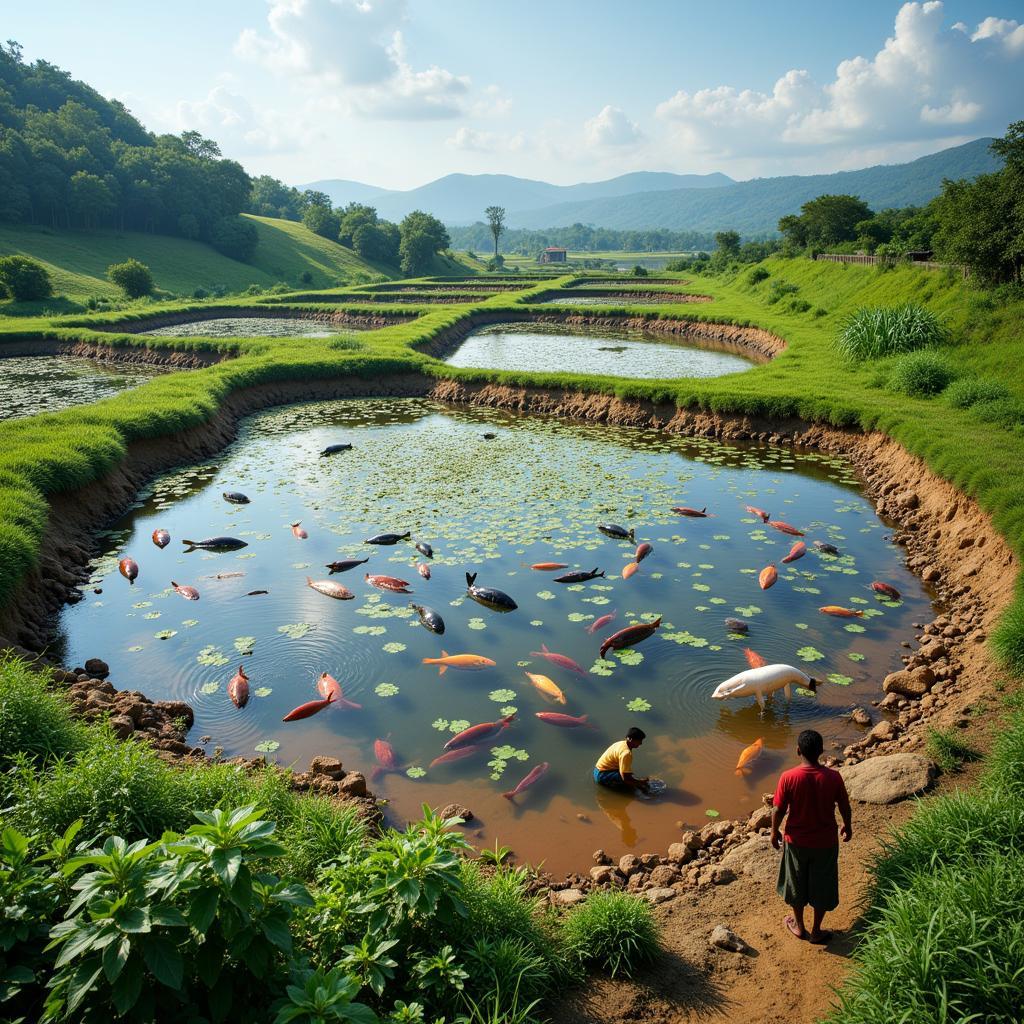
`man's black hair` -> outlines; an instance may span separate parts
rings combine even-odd
[[[820,757],[823,751],[823,739],[820,733],[814,730],[807,729],[801,732],[798,737],[797,744],[798,753],[812,761]]]
[[[626,738],[630,740],[643,741],[646,737],[644,731],[637,727],[632,727],[627,731]]]

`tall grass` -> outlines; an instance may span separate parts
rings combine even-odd
[[[929,728],[926,740],[926,750],[930,757],[946,772],[959,771],[964,763],[980,760],[981,753],[954,731]]]
[[[631,894],[613,891],[592,891],[583,902],[569,912],[564,923],[563,936],[570,955],[584,964],[605,970],[613,977],[618,975],[631,976],[642,965],[653,960],[660,948],[650,904]]]
[[[841,322],[837,343],[840,352],[848,359],[856,362],[906,353],[943,344],[949,340],[949,332],[938,315],[926,307],[913,302],[893,306],[863,307],[854,311]]]

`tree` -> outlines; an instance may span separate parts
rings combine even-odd
[[[731,230],[715,233],[714,238],[718,251],[728,258],[734,258],[738,256],[740,251],[740,236],[738,232]]]
[[[221,157],[221,150],[216,142],[206,138],[196,131],[186,131],[181,134],[181,139],[187,152],[194,157],[205,160],[213,160]]]
[[[499,206],[490,206],[485,209],[488,225],[494,241],[494,251],[495,261],[499,256],[498,249],[499,237],[504,231],[506,212],[504,208]]]
[[[108,279],[118,287],[122,289],[129,298],[138,298],[152,293],[154,289],[154,281],[149,267],[133,258],[129,259],[122,263],[109,265],[107,272]]]
[[[400,225],[400,243],[401,271],[408,276],[420,276],[428,271],[435,254],[450,247],[450,238],[444,226],[437,218],[422,211],[413,211],[404,218]]]
[[[37,261],[20,255],[0,257],[0,283],[8,291],[15,301],[22,302],[45,299],[52,294],[52,284],[49,274],[44,266]]]
[[[789,215],[779,220],[779,230],[790,244],[801,248],[824,249],[849,241],[853,241],[857,236],[857,225],[873,216],[871,209],[857,196],[845,195],[823,195],[802,204],[800,216]]]
[[[321,236],[337,242],[340,228],[340,220],[332,211],[329,206],[324,206],[320,204],[312,204],[307,206],[302,216],[302,222],[308,229]]]
[[[251,261],[257,247],[259,239],[256,227],[249,221],[240,216],[220,218],[212,227],[210,242],[215,249],[230,258],[247,263]]]
[[[88,228],[98,227],[101,222],[112,214],[116,206],[114,197],[108,184],[99,176],[78,170],[70,179],[69,188],[69,205],[71,213],[82,226]]]

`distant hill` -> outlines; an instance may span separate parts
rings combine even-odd
[[[943,179],[971,178],[996,170],[1002,163],[989,150],[991,139],[983,138],[902,164],[875,166],[860,170],[821,175],[762,178],[709,189],[688,188],[641,192],[604,199],[529,208],[523,205],[509,209],[509,226],[521,228],[554,228],[579,223],[617,229],[661,228],[671,230],[714,231],[732,228],[747,236],[775,233],[780,216],[797,212],[803,203],[823,193],[857,194],[874,209],[924,204],[940,192]]]
[[[326,192],[336,206],[359,202],[375,206],[380,216],[398,222],[411,210],[422,209],[449,224],[470,224],[481,219],[486,206],[498,205],[510,210],[531,209],[559,204],[590,201],[638,193],[651,193],[665,190],[718,188],[733,184],[733,180],[724,174],[684,175],[661,172],[635,172],[607,180],[563,186],[506,175],[483,174],[477,175],[451,174],[414,189],[405,191],[381,189],[358,182],[336,179],[320,180],[300,187]]]

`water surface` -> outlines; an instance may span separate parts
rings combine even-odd
[[[269,317],[246,316],[242,317],[227,317],[185,322],[140,332],[147,335],[174,337],[297,337],[320,338],[354,333],[355,329],[348,324],[335,327],[328,322],[305,318]]]

